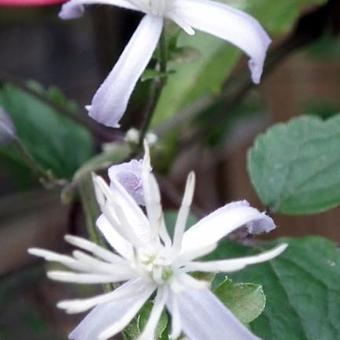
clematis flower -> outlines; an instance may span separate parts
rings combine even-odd
[[[269,224],[273,224],[272,220],[244,202],[239,202],[228,204],[207,216],[186,231],[185,226],[194,192],[195,176],[192,172],[188,177],[184,195],[177,219],[173,238],[171,239],[166,229],[161,206],[159,189],[154,176],[150,170],[149,154],[147,147],[143,163],[142,177],[146,207],[146,215],[115,177],[111,178],[112,191],[102,178],[95,175],[93,179],[97,197],[102,213],[97,222],[98,227],[113,250],[107,250],[85,239],[69,235],[65,237],[66,241],[80,249],[73,252],[73,256],[68,256],[37,248],[29,248],[29,253],[64,265],[72,271],[50,271],[47,276],[54,280],[82,284],[121,283],[119,287],[111,292],[84,299],[67,300],[58,303],[58,307],[70,313],[84,312],[92,309],[69,336],[70,339],[85,340],[108,339],[123,330],[135,316],[148,299],[154,295],[153,306],[148,320],[138,340],[154,340],[157,325],[163,310],[167,309],[172,316],[171,329],[171,338],[177,338],[183,333],[190,340],[223,339],[244,340],[257,339],[219,300],[209,289],[208,284],[193,277],[192,272],[234,272],[249,265],[267,261],[279,255],[286,249],[287,245],[283,244],[271,250],[253,256],[213,261],[203,261],[197,260],[215,249],[219,240],[231,232],[248,223],[263,220]]]
[[[142,12],[146,14],[111,72],[96,92],[91,104],[87,108],[91,117],[105,125],[113,127],[119,127],[119,122],[126,109],[129,99],[138,80],[149,62],[158,43],[165,19],[172,20],[191,36],[195,33],[194,29],[208,33],[233,44],[241,49],[250,57],[249,66],[254,83],[259,83],[261,76],[266,52],[271,40],[258,22],[246,13],[221,3],[208,0],[71,0],[63,5],[60,15],[61,19],[69,19],[81,16],[84,11],[84,5],[95,4],[108,4],[123,8]]]

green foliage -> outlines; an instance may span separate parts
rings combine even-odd
[[[227,278],[216,288],[215,293],[219,298],[233,313],[241,322],[247,324],[255,320],[263,311],[265,307],[266,302],[266,298],[261,285],[252,283],[233,283],[233,281]]]
[[[263,203],[274,211],[289,214],[306,214],[324,211],[340,204],[340,160],[339,156],[340,144],[340,114],[325,121],[313,116],[296,118],[285,124],[278,124],[268,130],[265,134],[258,137],[253,147],[248,154],[248,170],[253,184]]]
[[[265,310],[260,317],[250,324],[252,331],[265,340],[302,340],[332,340],[340,338],[340,287],[339,283],[340,271],[340,252],[333,242],[319,237],[308,237],[301,239],[278,239],[275,244],[285,242],[289,244],[287,250],[276,259],[259,265],[250,266],[243,270],[229,275],[234,281],[245,282],[252,282],[262,285],[267,299]],[[233,243],[229,241],[222,242],[213,257],[217,259],[229,257],[236,257],[249,255],[254,252],[250,248]]]
[[[78,167],[92,155],[92,139],[88,132],[77,124],[60,114],[54,109],[32,96],[10,85],[4,85],[0,91],[0,105],[3,106],[10,115],[16,128],[17,134],[21,141],[36,161],[46,170],[51,170],[59,178],[70,178]],[[74,109],[74,104],[67,101],[60,91],[53,89],[49,92],[45,92],[38,84],[30,85],[39,91],[39,92],[53,101],[70,109]],[[14,152],[9,152],[5,148],[1,154],[18,162],[19,158]]]

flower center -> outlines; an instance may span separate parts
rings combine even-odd
[[[156,284],[162,284],[169,281],[174,275],[174,271],[171,264],[171,260],[166,255],[161,252],[144,252],[138,255],[138,261],[141,268]]]

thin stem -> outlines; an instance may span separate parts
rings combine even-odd
[[[147,105],[145,117],[140,129],[140,136],[137,151],[141,149],[146,134],[149,128],[158,102],[163,89],[166,84],[167,80],[166,76],[167,68],[167,46],[165,30],[164,29],[160,37],[159,50],[159,62],[157,66],[159,68],[160,76],[159,78],[155,79],[151,87],[149,101]]]

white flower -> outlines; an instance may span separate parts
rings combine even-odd
[[[169,236],[165,226],[160,200],[159,188],[150,168],[148,149],[146,147],[142,173],[147,216],[120,183],[115,178],[111,178],[114,190],[110,189],[102,178],[94,175],[94,182],[98,202],[103,213],[97,221],[97,226],[114,251],[110,251],[82,238],[67,235],[66,241],[81,249],[74,251],[72,257],[37,248],[28,249],[31,254],[42,257],[49,261],[56,261],[71,269],[71,271],[50,271],[47,276],[54,280],[82,284],[121,283],[114,291],[86,299],[62,301],[58,303],[58,307],[64,309],[69,313],[78,313],[92,309],[70,335],[70,339],[85,340],[107,339],[122,331],[134,317],[149,298],[155,294],[153,307],[148,321],[138,340],[154,340],[156,327],[162,312],[166,308],[172,316],[171,329],[171,338],[177,338],[183,332],[189,340],[223,339],[243,340],[257,339],[218,299],[209,289],[207,283],[196,279],[189,274],[193,272],[233,272],[252,264],[264,262],[276,257],[286,249],[287,245],[283,244],[271,250],[257,255],[240,258],[204,262],[197,259],[209,253],[216,248],[218,241],[231,232],[248,223],[264,219],[266,223],[273,224],[272,220],[244,202],[239,202],[228,204],[207,216],[186,231],[185,227],[194,191],[195,177],[193,173],[189,174],[181,207],[178,214],[173,239]]]
[[[224,4],[208,0],[71,0],[64,4],[59,16],[64,19],[69,19],[81,16],[84,11],[84,5],[95,4],[102,4],[111,5],[142,12],[146,14],[111,72],[96,93],[88,110],[91,117],[105,125],[119,128],[119,122],[126,109],[130,97],[137,82],[150,60],[158,42],[164,23],[164,19],[171,19],[190,35],[194,34],[194,29],[206,32],[231,43],[243,50],[250,58],[249,65],[252,75],[252,79],[255,83],[259,83],[261,76],[266,52],[271,40],[261,26],[255,19],[243,12]]]

